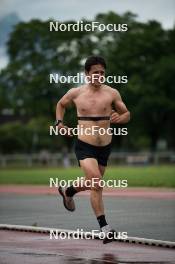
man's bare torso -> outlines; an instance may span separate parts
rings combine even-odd
[[[113,89],[108,86],[104,85],[100,87],[96,90],[92,90],[89,86],[85,85],[74,89],[74,96],[73,101],[76,107],[77,111],[77,116],[79,117],[83,116],[84,117],[90,117],[88,116],[94,117],[109,116],[111,115],[113,98]],[[107,134],[101,136],[98,132],[94,134],[96,135],[85,135],[85,133],[82,134],[84,135],[79,135],[78,138],[83,141],[93,145],[100,146],[104,146],[110,143],[111,141],[112,136]],[[99,128],[103,128],[107,129],[110,125],[110,120],[89,121],[79,120],[77,123],[85,128],[94,126],[98,126]]]

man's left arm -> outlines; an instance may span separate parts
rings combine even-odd
[[[115,107],[116,113],[113,109],[111,115],[111,123],[116,124],[124,124],[129,122],[130,118],[130,113],[127,108],[123,101],[122,100],[122,99],[118,91],[114,90],[113,101]]]

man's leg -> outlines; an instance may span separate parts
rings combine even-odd
[[[96,168],[98,166],[98,170],[96,174],[99,174],[99,171],[101,175],[100,178],[103,177],[105,170],[106,167],[97,164],[96,160],[91,158],[88,158],[84,160],[89,160],[90,159],[94,160],[96,164],[95,165]],[[84,167],[83,160],[81,162],[80,160],[81,168],[82,168],[85,175],[84,178],[84,180],[91,180],[91,175],[89,178],[89,175],[93,174],[93,172],[87,173],[87,171]],[[91,187],[87,187],[86,185],[82,186],[82,185],[78,187],[74,187],[74,188],[76,191],[75,193],[81,192],[82,191],[91,190]],[[88,162],[88,165],[85,167],[87,167],[89,164],[91,168],[92,164]],[[89,167],[88,170],[89,172]],[[85,163],[87,164],[87,162]],[[69,187],[68,188],[69,190]],[[74,193],[73,194],[74,196]]]
[[[103,188],[97,186],[93,188],[85,186],[87,185],[85,184],[84,186],[74,187],[72,186],[67,188],[66,193],[67,196],[72,197],[77,193],[83,191],[87,190],[91,190],[90,201],[91,199],[91,205],[93,209],[96,216],[97,217],[101,217],[99,216],[104,215],[104,207],[102,198],[102,194]],[[84,180],[91,180],[94,178],[101,180],[103,176],[105,171],[105,167],[101,165],[98,165],[97,161],[95,159],[91,158],[86,158],[88,159],[81,160],[80,163],[82,169],[85,175]]]
[[[100,171],[102,178],[104,175],[106,167],[101,165],[98,165],[98,167]]]
[[[102,179],[102,177],[98,164],[97,160],[92,158],[86,158],[88,159],[81,160],[80,163],[82,169],[85,175],[85,180],[92,180],[94,177],[96,182],[101,179]],[[91,186],[91,193],[90,195],[91,205],[93,209],[96,216],[97,217],[101,215],[104,215],[104,208],[102,198],[102,188],[97,184],[93,186]]]
[[[101,231],[105,233],[105,237],[103,241],[104,245],[106,243],[112,242],[114,238],[115,234],[117,234],[115,230],[111,229],[106,220],[104,212],[104,207],[103,203],[102,194],[103,188],[98,185],[98,180],[95,181],[97,182],[96,186],[92,186],[91,188],[85,186],[81,187],[75,187],[71,186],[67,188],[66,193],[67,199],[69,200],[70,198],[70,203],[74,202],[72,198],[75,193],[91,189],[91,194],[90,199],[91,201],[91,205],[97,218]],[[85,174],[85,180],[91,180],[94,178],[101,180],[103,176],[105,171],[105,167],[100,165],[98,165],[97,160],[92,158],[86,158],[88,159],[80,160],[81,169],[82,168]],[[110,238],[109,239],[108,234],[110,234]]]
[[[104,207],[103,203],[102,194],[103,188],[98,185],[96,186],[91,188],[91,205],[97,218],[97,220],[99,224],[101,230],[105,235],[103,242],[104,244],[107,243],[112,242],[117,235],[117,232],[110,227],[106,221],[106,220],[104,212]],[[97,161],[94,159],[86,159],[81,161],[81,166],[85,174],[86,178],[87,179],[98,178],[99,180],[102,179],[103,175],[105,171],[105,167],[104,166],[98,165]]]
[[[99,224],[100,228],[102,231],[106,231],[110,230],[110,227],[106,221],[106,219],[104,211],[103,196],[102,198],[103,192],[103,188],[100,188],[99,192],[97,192],[93,190],[91,190],[91,202],[92,208],[93,208],[97,218],[97,220]],[[101,165],[98,165],[99,170],[102,178],[105,172],[106,167]],[[101,208],[101,210],[96,211],[96,203],[99,203]]]
[[[101,205],[101,207],[103,208],[102,212],[103,210],[103,216],[104,214],[104,207],[102,195],[103,189],[102,187],[100,190],[99,196],[100,194],[99,198]],[[99,170],[101,175],[101,179],[104,175],[106,167],[101,165],[98,165]],[[92,203],[93,197],[94,193],[93,195],[91,190],[91,205]],[[100,215],[96,215],[96,217],[100,218],[99,217],[102,215],[98,214]]]
[[[103,202],[102,195],[103,188],[101,187],[97,184],[96,186],[92,186],[91,191],[90,197],[91,205],[95,214],[100,227],[103,232],[107,232],[111,229],[106,220],[104,212],[104,206]],[[96,178],[95,182],[98,182],[97,179],[101,180],[104,174],[105,170],[105,166],[99,165],[98,166],[97,160],[96,160],[92,158],[87,158],[87,159],[80,161],[81,168],[82,168],[85,174],[85,179],[91,179]]]
[[[98,184],[92,188],[91,180],[96,177],[96,181],[100,180],[101,176],[97,161],[96,159],[92,158],[87,158],[83,160],[80,160],[80,164],[82,169],[83,170],[85,175],[84,180],[84,184],[79,186],[80,187],[74,187],[73,185],[64,190],[60,186],[58,189],[63,198],[63,202],[66,209],[70,211],[74,211],[75,210],[75,206],[74,202],[73,197],[76,193],[87,190],[92,190],[92,189],[96,190],[92,196],[93,201],[92,202],[92,206],[94,210],[95,214],[100,214],[104,212],[102,200],[102,192],[101,188],[99,188]],[[89,180],[88,184],[91,186],[86,186],[86,180]]]
[[[87,187],[85,182],[84,186],[75,187],[73,186],[68,187],[65,192],[68,197],[73,197],[76,193],[87,190],[91,190],[91,193],[90,198],[92,207],[96,216],[97,217],[101,215],[104,215],[104,208],[102,198],[102,192],[103,188],[99,187],[97,183],[96,186]],[[85,177],[84,176],[84,181],[89,180],[91,181],[94,177],[96,180],[94,181],[98,181],[97,179],[101,180],[104,173],[106,167],[99,165],[96,159],[92,158],[87,158],[83,160],[80,160],[80,165],[82,170],[83,170]]]

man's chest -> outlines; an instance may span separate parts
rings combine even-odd
[[[75,102],[78,112],[82,114],[97,114],[95,113],[104,114],[111,110],[112,99],[107,95],[92,95],[94,96],[86,94],[79,96]]]

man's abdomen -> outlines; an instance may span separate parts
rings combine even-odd
[[[111,136],[108,132],[107,134],[107,128],[109,128],[110,124],[110,122],[108,121],[92,122],[88,122],[88,123],[84,121],[85,122],[79,122],[80,132],[82,133],[79,133],[78,137],[80,140],[93,145],[96,146],[105,146],[107,145],[111,142],[112,138],[112,134]]]

